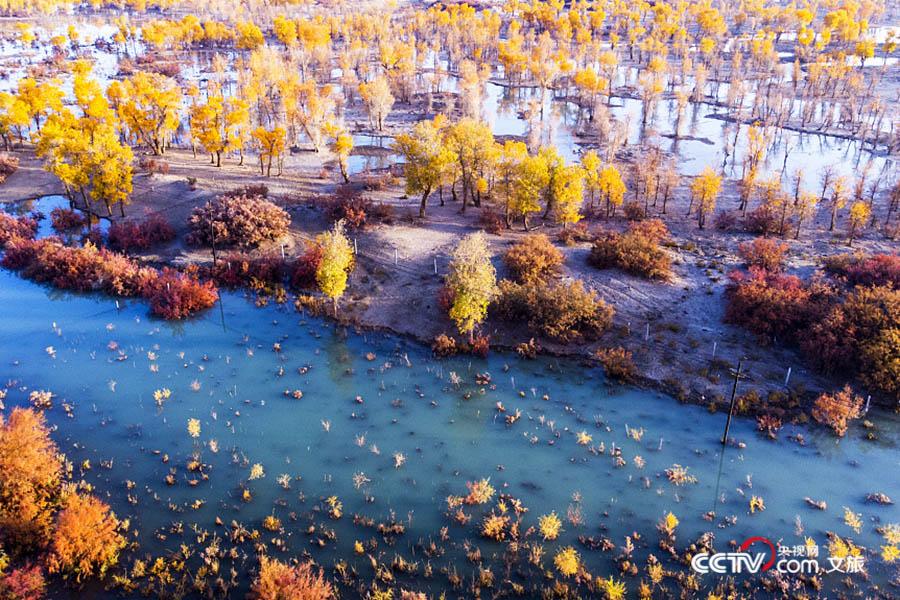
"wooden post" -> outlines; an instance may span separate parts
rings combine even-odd
[[[722,445],[725,446],[726,444],[734,409],[737,385],[740,377],[742,366],[742,361],[739,361],[735,374],[729,410],[723,435],[722,440]]]
[[[644,341],[647,341],[649,338],[650,326],[649,321],[646,325],[645,332]]]
[[[398,263],[398,252],[396,248],[394,250],[394,259],[395,267]]]
[[[715,358],[716,353],[717,349],[717,341],[714,341],[713,346],[711,360],[714,360]]]

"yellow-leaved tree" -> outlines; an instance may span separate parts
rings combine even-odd
[[[321,259],[316,270],[316,282],[321,292],[332,300],[335,316],[337,316],[338,302],[345,292],[349,274],[353,271],[354,262],[353,249],[344,231],[344,224],[342,220],[334,224],[332,229],[318,235],[316,241],[321,250]]]
[[[706,167],[700,175],[695,178],[691,184],[691,204],[697,201],[698,219],[698,225],[701,230],[704,227],[707,217],[714,211],[721,186],[722,177],[715,172],[711,167]]]
[[[465,236],[454,249],[445,283],[452,299],[449,314],[461,334],[468,334],[470,342],[474,341],[474,330],[486,317],[489,304],[497,294],[496,273],[484,233],[479,231]]]
[[[442,131],[445,126],[445,119],[440,115],[433,120],[420,122],[415,125],[411,132],[398,135],[393,147],[396,152],[404,157],[404,173],[406,181],[406,190],[408,194],[421,194],[419,217],[424,218],[428,198],[432,191],[444,183],[457,159],[456,153],[442,140]]]
[[[155,155],[163,154],[179,124],[179,115],[181,103],[181,91],[176,81],[158,73],[137,72],[131,78],[112,82],[107,90],[107,96],[112,106],[116,107],[120,119],[133,139],[137,142],[149,146]]]

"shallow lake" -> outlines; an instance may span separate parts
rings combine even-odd
[[[436,577],[408,582],[410,588],[436,592],[446,587],[438,568],[454,567],[467,581],[474,567],[463,556],[466,539],[480,546],[486,565],[501,575],[503,545],[478,538],[478,525],[491,506],[465,507],[473,522],[463,527],[446,515],[446,496],[467,494],[466,482],[488,477],[497,491],[520,499],[528,509],[524,527],[535,526],[540,515],[555,511],[564,518],[570,507],[582,514],[582,526],[565,525],[559,540],[544,543],[546,569],[559,546],[574,545],[594,575],[615,574],[618,551],[589,550],[578,543],[578,536],[608,537],[619,547],[636,531],[635,556],[642,570],[649,552],[661,558],[656,524],[669,510],[679,518],[676,545],[680,550],[706,530],[714,531],[716,550],[727,551],[729,541],[760,535],[785,544],[800,544],[811,535],[827,556],[826,531],[833,531],[871,550],[867,565],[874,582],[884,584],[891,573],[876,555],[883,542],[875,527],[900,520],[897,507],[864,504],[866,492],[883,492],[896,498],[900,422],[896,415],[871,412],[879,441],[867,441],[856,426],[840,441],[819,428],[785,426],[777,442],[761,438],[751,420],[737,418],[730,431],[746,448],[719,445],[725,417],[653,392],[608,384],[599,370],[552,357],[527,362],[507,354],[437,361],[419,344],[383,334],[349,332],[285,307],[257,307],[240,295],[225,293],[220,306],[189,322],[167,323],[150,318],[144,303],[55,292],[0,269],[0,380],[8,382],[7,407],[27,404],[30,390],[49,389],[56,395],[48,417],[58,444],[75,466],[75,478],[84,477],[138,533],[142,551],[167,556],[185,542],[196,549],[192,525],[223,535],[232,519],[259,530],[264,517],[275,514],[286,528],[283,536],[263,531],[262,541],[282,537],[287,551],[269,550],[282,558],[309,552],[321,565],[345,558],[367,581],[373,575],[367,559],[353,554],[354,541],[378,538],[381,559],[388,562],[396,553],[425,564],[418,544],[434,540],[447,552],[431,560]],[[389,548],[373,528],[353,525],[355,513],[384,523],[394,515],[407,531]],[[663,472],[676,463],[687,467],[698,483],[675,486]],[[192,488],[186,464],[196,452],[210,478]],[[325,497],[338,496],[345,516],[334,521],[317,509]],[[256,565],[252,546],[244,543],[234,564],[241,576]],[[843,506],[863,515],[859,535],[843,523]],[[749,496],[764,497],[767,510],[749,515]],[[338,537],[321,549],[314,543],[325,526]],[[825,512],[808,508],[804,496],[828,502]],[[575,441],[580,430],[591,434],[593,451]],[[201,436],[191,439],[186,422],[200,419]],[[266,476],[249,481],[253,464],[262,465]],[[154,391],[171,389],[171,397],[157,404]],[[491,373],[491,385],[476,384],[477,373]],[[522,418],[508,427],[503,417],[519,410]],[[439,542],[440,527],[449,526],[449,542]],[[241,500],[242,484],[253,494],[250,503]],[[172,534],[173,523],[183,523],[185,535]],[[394,453],[402,453],[406,463],[396,469]],[[802,433],[805,447],[786,438]],[[289,477],[289,490],[277,481],[282,473]],[[828,575],[826,585],[840,585],[837,575]],[[714,509],[717,517],[710,523],[701,517]],[[643,436],[628,436],[627,429],[643,429]],[[302,389],[301,400],[284,394]],[[617,467],[614,448],[626,464]],[[163,480],[174,471],[174,486]],[[794,531],[799,517],[804,534]],[[632,593],[638,580],[627,578]],[[218,515],[227,527],[214,526]]]

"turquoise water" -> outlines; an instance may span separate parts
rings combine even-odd
[[[393,336],[351,332],[280,306],[257,307],[239,295],[223,294],[222,305],[187,323],[167,323],[150,318],[145,304],[54,292],[2,270],[0,274],[0,380],[8,383],[7,407],[27,404],[30,390],[49,389],[56,395],[48,415],[57,442],[81,475],[124,517],[129,517],[143,553],[168,556],[183,543],[200,550],[192,527],[224,535],[232,519],[262,532],[261,541],[284,540],[284,552],[269,545],[269,553],[284,558],[308,553],[326,567],[343,558],[356,567],[363,582],[374,576],[368,558],[353,555],[353,541],[379,540],[373,555],[388,563],[397,555],[435,568],[433,578],[396,575],[406,588],[436,593],[448,586],[442,567],[455,568],[466,582],[476,570],[464,557],[465,540],[477,546],[499,581],[504,577],[503,544],[480,539],[476,525],[493,505],[465,507],[473,522],[460,526],[447,515],[446,496],[467,494],[466,482],[488,477],[497,491],[519,498],[528,509],[522,531],[552,510],[564,518],[570,506],[579,507],[584,523],[577,527],[567,523],[559,540],[544,542],[543,566],[550,570],[555,549],[573,544],[594,575],[616,574],[615,558],[629,533],[641,533],[634,555],[643,572],[648,552],[662,559],[655,525],[669,510],[679,517],[675,546],[681,551],[704,531],[714,530],[717,551],[754,534],[795,545],[811,535],[824,550],[826,531],[833,531],[877,553],[881,540],[874,527],[900,521],[897,507],[864,504],[865,493],[880,491],[897,498],[898,420],[894,414],[870,413],[880,441],[865,441],[859,427],[839,441],[820,429],[786,426],[776,442],[761,438],[750,420],[736,419],[730,431],[746,448],[719,446],[725,416],[648,391],[608,384],[600,371],[558,358],[523,361],[510,355],[435,361],[425,347]],[[407,528],[389,547],[373,528],[352,523],[355,513],[385,523],[393,517]],[[223,559],[223,571],[233,564],[244,586],[256,562],[252,545],[245,541],[233,561]],[[688,467],[698,483],[675,487],[663,472],[675,463]],[[867,564],[875,585],[897,576],[872,553]],[[591,550],[578,543],[578,536],[607,537],[618,547],[612,551]],[[187,462],[196,454],[209,478],[191,487]],[[336,521],[325,515],[322,499],[336,495],[343,504],[343,517]],[[845,505],[863,516],[859,535],[842,522]],[[263,517],[273,514],[282,521],[284,533],[261,531]],[[750,515],[747,501],[752,494],[765,498],[766,511]],[[432,540],[445,552],[428,560],[421,547]],[[576,431],[591,434],[594,451],[576,443]],[[200,437],[190,438],[186,425],[193,417],[201,422]],[[804,496],[828,502],[826,512],[808,508]],[[249,481],[253,464],[262,465],[266,476]],[[154,391],[167,388],[173,393],[159,406]],[[644,428],[640,442],[628,436],[626,428]],[[476,384],[478,373],[491,373],[491,385]],[[522,418],[510,426],[502,418],[519,410]],[[337,537],[318,546],[324,527]],[[620,449],[625,466],[616,466],[612,448]],[[787,439],[795,433],[804,435],[805,447]],[[290,477],[289,490],[276,481],[282,473]],[[249,504],[240,498],[244,486],[253,494]],[[403,453],[406,462],[396,469],[394,454]],[[798,515],[804,528],[803,537],[794,533]],[[717,517],[710,523],[701,516],[713,509]],[[627,578],[630,593],[637,589],[637,578]],[[367,481],[356,487],[353,476],[362,473]],[[538,571],[531,571],[531,584],[541,584]],[[438,537],[442,526],[448,526],[448,541]],[[827,586],[839,586],[838,577],[829,575]],[[174,523],[182,523],[184,534],[172,533]],[[284,393],[302,389],[302,400]]]

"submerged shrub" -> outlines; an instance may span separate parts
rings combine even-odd
[[[265,241],[274,240],[286,234],[291,221],[290,217],[286,211],[261,196],[238,195],[236,196],[221,196],[210,202],[193,209],[189,222],[191,232],[188,237],[189,242],[203,245],[234,246],[249,248],[258,246]]]
[[[14,569],[7,574],[0,574],[0,597],[4,600],[41,600],[46,597],[46,582],[41,568],[36,565],[27,565],[23,567]]]
[[[303,562],[295,566],[290,566],[275,559],[271,559],[263,555],[260,559],[260,568],[259,573],[253,583],[248,597],[252,600],[329,600],[335,596],[335,591],[332,585],[325,579],[321,570],[314,568],[310,562]]]
[[[119,523],[107,504],[89,495],[70,493],[58,515],[47,562],[49,572],[61,574],[78,582],[93,576],[101,577],[117,562],[119,553],[125,545],[125,540],[119,532]]]
[[[13,553],[26,553],[44,545],[49,538],[52,525],[52,512],[56,505],[63,474],[63,461],[56,445],[51,438],[43,413],[17,407],[12,409],[6,419],[0,413],[0,541],[5,549]]]
[[[52,228],[57,232],[62,233],[80,229],[84,227],[87,222],[83,215],[73,209],[58,207],[52,210],[50,214]]]
[[[530,234],[509,248],[503,256],[504,263],[511,273],[515,281],[519,283],[529,283],[543,280],[558,272],[563,262],[563,255],[553,244],[545,234]]]
[[[815,420],[829,427],[841,438],[845,435],[850,421],[860,417],[863,402],[862,398],[854,394],[849,385],[834,394],[823,393],[818,397],[812,410],[812,415]]]
[[[500,294],[497,304],[497,312],[504,320],[525,322],[531,330],[547,337],[563,341],[569,341],[581,337],[590,339],[597,337],[611,325],[614,310],[602,300],[598,298],[594,292],[586,289],[580,280],[550,285],[540,283],[534,284],[520,284],[504,279],[500,284]]]
[[[454,338],[442,333],[435,337],[432,343],[432,352],[437,357],[447,357],[455,355],[458,351],[458,347]]]
[[[246,287],[256,291],[270,291],[283,284],[287,269],[285,261],[279,256],[269,256],[253,257],[239,253],[232,253],[220,258],[215,265],[208,268],[205,274],[215,281],[217,285],[231,289],[242,287]]]
[[[632,223],[626,233],[606,232],[600,234],[592,247],[588,260],[589,264],[601,269],[618,268],[628,273],[652,279],[667,280],[671,277],[671,260],[668,254],[659,244],[668,237],[668,229],[658,218],[645,221]]]
[[[146,284],[143,290],[144,297],[149,299],[152,313],[165,319],[183,319],[214,305],[218,298],[218,293],[214,284],[208,281],[203,282],[192,272],[184,273],[165,267],[156,278]]]
[[[127,252],[147,250],[154,245],[161,243],[166,243],[174,239],[176,235],[174,229],[169,222],[162,217],[154,214],[146,220],[139,222],[130,220],[113,223],[110,227],[108,237],[108,245],[114,250]]]
[[[8,268],[21,271],[23,276],[34,281],[49,283],[57,288],[76,291],[100,291],[119,296],[138,296],[145,284],[157,276],[154,269],[140,266],[126,257],[103,248],[99,248],[88,242],[82,247],[68,247],[56,238],[29,240],[19,238],[8,243],[2,264]]]
[[[0,245],[6,245],[11,239],[18,238],[29,239],[33,238],[36,233],[38,228],[38,224],[36,220],[30,217],[15,217],[4,212],[0,211]]]

